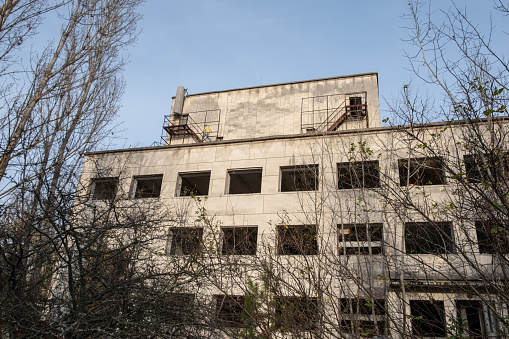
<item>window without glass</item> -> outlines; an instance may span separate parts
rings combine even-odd
[[[464,156],[465,170],[467,176],[467,180],[472,183],[476,183],[483,182],[489,179],[492,184],[505,179],[503,178],[509,174],[509,153],[495,152],[495,154],[484,154],[466,155]]]
[[[273,303],[275,310],[275,326],[282,329],[303,330],[312,330],[317,327],[320,316],[318,299],[309,297],[276,297],[273,299]]]
[[[203,228],[185,227],[180,227],[176,228],[172,228],[170,231],[170,244],[169,255],[187,255],[196,254],[200,252],[202,247],[202,242]]]
[[[134,188],[134,198],[156,198],[160,196],[163,175],[155,175],[153,176],[135,177]]]
[[[367,161],[365,162],[354,162],[338,163],[338,189],[367,188],[376,188],[380,186],[379,169],[378,161]]]
[[[95,178],[92,182],[92,195],[91,193],[92,200],[110,200],[114,199],[117,191],[119,180],[118,178]]]
[[[229,187],[228,194],[236,194],[261,193],[262,169],[249,169],[245,170],[228,170],[229,180]]]
[[[242,327],[245,322],[246,315],[244,311],[245,300],[245,296],[219,295],[215,295],[216,303],[216,318],[220,325],[226,327]]]
[[[281,167],[281,192],[298,191],[310,191],[318,189],[318,165],[305,165],[303,166]]]
[[[462,329],[468,338],[487,338],[487,332],[486,325],[484,321],[483,307],[480,301],[470,300],[457,300],[456,303],[458,319],[461,320]],[[488,311],[488,308],[485,310]]]
[[[443,301],[429,300],[431,301],[410,300],[410,304],[412,319],[412,331],[414,335],[421,337],[446,337],[445,314],[444,304]]]
[[[418,185],[437,185],[444,184],[445,182],[443,171],[442,160],[439,158],[418,158],[416,159],[400,159],[398,163],[400,182],[400,186],[406,186],[408,181],[409,186]]]
[[[366,110],[365,105],[362,105],[362,97],[358,96],[353,96],[355,97],[349,97],[348,102],[349,100],[349,104],[350,105],[346,106],[347,111],[350,115],[351,116],[356,117],[365,116],[366,114]]]
[[[475,224],[477,236],[479,251],[482,254],[494,254],[498,253],[503,254],[509,254],[509,241],[507,232],[507,228],[496,222],[495,221],[489,222],[476,221]]]
[[[340,303],[342,318],[340,325],[343,333],[347,333],[356,338],[365,337],[380,337],[384,335],[385,327],[384,317],[385,313],[385,300],[381,299],[374,300],[370,298],[360,299],[341,298]]]
[[[370,246],[371,248],[371,254],[382,254],[383,230],[383,224],[379,223],[370,223],[368,224],[348,224],[338,225],[338,246],[341,254],[346,255],[365,255],[370,253]]]
[[[257,243],[257,227],[224,227],[221,228],[223,236],[222,253],[224,255],[256,255]]]
[[[405,239],[406,253],[411,254],[440,254],[453,253],[454,249],[452,227],[450,222],[437,222],[433,223],[427,222],[417,222],[413,223],[405,223]]]
[[[278,253],[281,255],[314,255],[318,254],[318,250],[316,226],[312,225],[300,225],[296,226],[280,225],[277,227],[278,239]]]
[[[208,195],[210,180],[210,171],[205,172],[185,173],[179,174],[178,196],[199,196]]]

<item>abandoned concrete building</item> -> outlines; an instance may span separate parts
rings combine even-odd
[[[424,141],[420,142],[402,128],[382,126],[380,117],[377,72],[354,75],[194,94],[179,86],[172,102],[171,114],[164,118],[164,144],[159,146],[88,153],[80,183],[91,186],[86,196],[97,203],[119,194],[124,201],[157,202],[168,208],[170,216],[165,224],[167,239],[158,244],[167,257],[185,257],[200,251],[223,258],[238,258],[237,264],[250,263],[245,274],[262,285],[268,274],[258,275],[256,263],[268,258],[274,262],[273,275],[288,283],[278,291],[267,287],[271,304],[263,306],[266,315],[274,307],[273,317],[286,313],[285,329],[305,333],[320,331],[320,337],[446,337],[461,328],[461,337],[494,337],[503,334],[502,321],[508,316],[507,305],[492,289],[505,263],[496,260],[485,223],[474,216],[461,222],[447,214],[451,201],[456,184],[444,167],[445,159],[459,159],[470,181],[481,175],[474,156],[455,147],[463,124],[436,123],[417,128]],[[221,280],[206,276],[209,282],[194,298],[208,298],[217,320],[233,328],[242,327],[246,278],[236,273]],[[196,221],[196,202],[214,222]],[[423,142],[442,146],[429,154]],[[206,241],[218,236],[218,241]]]

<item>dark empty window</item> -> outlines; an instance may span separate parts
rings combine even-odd
[[[340,303],[341,310],[343,314],[348,314],[381,315],[385,314],[385,300],[381,299],[376,299],[376,300],[369,298],[359,299],[341,298]]]
[[[379,223],[370,223],[368,224],[348,224],[338,225],[338,241],[340,252],[340,254],[349,255],[361,255],[370,254],[370,248],[371,250],[371,254],[382,254],[383,228],[383,224]]]
[[[276,327],[282,330],[312,330],[317,327],[320,316],[318,298],[302,297],[277,297],[272,301],[275,308],[275,323]]]
[[[153,176],[139,177],[135,178],[135,187],[134,198],[156,198],[160,196],[161,189],[162,183],[162,175],[157,175]]]
[[[179,196],[199,196],[208,195],[210,180],[210,172],[198,172],[196,173],[183,173],[179,174],[179,178],[180,177],[178,190]]]
[[[114,198],[116,194],[118,186],[119,180],[118,178],[97,178],[93,179],[92,186],[92,200],[110,200]]]
[[[507,232],[507,228],[502,226],[501,224],[495,221],[485,222],[480,221],[476,221],[475,224],[479,250],[480,254],[509,254],[509,241]]]
[[[375,188],[380,186],[379,169],[378,161],[368,161],[364,162],[354,162],[338,163],[338,189],[364,188]]]
[[[468,182],[477,183],[488,181],[493,185],[499,181],[503,181],[509,172],[509,157],[508,153],[498,152],[495,151],[493,154],[484,154],[466,155],[464,156],[465,170]]]
[[[384,334],[385,328],[385,322],[383,321],[359,320],[353,320],[343,319],[340,324],[343,333],[349,333],[351,338],[371,338],[375,337],[380,338]]]
[[[400,186],[413,185],[437,185],[445,183],[443,172],[442,160],[439,158],[418,158],[416,159],[400,159],[398,162],[400,182]]]
[[[318,250],[316,226],[312,225],[300,225],[296,226],[280,225],[277,227],[278,239],[278,253],[281,255],[314,255],[318,254]]]
[[[355,299],[344,298],[340,299],[340,303],[342,318],[340,325],[344,333],[348,333],[352,335],[352,337],[368,337],[381,336],[384,334],[385,324],[384,320],[385,308],[385,301],[382,299],[363,298]]]
[[[453,253],[454,249],[452,229],[450,222],[437,222],[433,223],[429,222],[417,222],[413,223],[405,223],[405,239],[406,253],[413,254],[440,254]]]
[[[456,302],[458,319],[460,320],[459,324],[461,324],[461,329],[468,338],[487,338],[487,334],[486,327],[484,321],[482,305],[480,301],[470,300],[458,300]]]
[[[223,234],[222,255],[256,255],[257,243],[257,227],[225,227],[221,229]]]
[[[414,335],[421,337],[446,337],[445,314],[444,303],[441,301],[429,300],[431,301],[410,300],[411,315],[412,323],[412,331]]]
[[[318,165],[306,165],[302,166],[282,167],[281,170],[281,192],[298,191],[310,191],[318,189]]]
[[[347,106],[346,107],[347,111],[350,115],[351,116],[365,116],[366,112],[365,105],[362,104],[362,97],[360,96],[351,96],[353,97],[349,97],[348,101],[349,105]]]
[[[220,295],[215,295],[216,303],[216,318],[221,326],[228,327],[242,327],[245,322],[245,314],[244,310],[245,298],[244,296]]]
[[[232,170],[228,171],[229,179],[229,187],[228,194],[236,194],[261,193],[262,169],[250,169],[248,170]]]
[[[177,228],[172,228],[170,231],[170,244],[169,255],[187,255],[196,254],[201,252],[202,242],[203,228],[185,227],[179,227]]]

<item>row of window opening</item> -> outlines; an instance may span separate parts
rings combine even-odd
[[[452,226],[450,222],[410,222],[405,224],[405,250],[407,254],[450,254],[455,253],[455,246]],[[375,255],[382,254],[384,247],[383,223],[362,223],[358,224],[338,224],[338,254],[343,255]],[[317,255],[319,251],[317,229],[315,225],[280,225],[276,227],[277,243],[277,254],[282,255]],[[258,242],[258,227],[221,227],[221,233],[220,246],[222,255],[256,255]],[[200,253],[202,249],[203,228],[197,227],[176,227],[170,229],[168,255],[188,255]],[[506,233],[493,231],[501,229],[496,223],[476,221],[475,225],[479,254],[509,254],[509,240]]]
[[[384,335],[387,330],[385,315],[387,306],[385,300],[369,298],[340,298],[338,303],[340,315],[340,328],[342,333],[364,337],[371,337]],[[281,330],[314,331],[319,325],[323,305],[317,297],[287,296],[277,296],[268,301],[272,316],[273,327]],[[427,300],[410,299],[408,305],[410,313],[411,329],[412,334],[419,337],[445,337],[448,333],[444,301],[431,299]],[[496,333],[496,329],[492,325],[490,320],[492,316],[490,309],[478,300],[468,300],[456,299],[455,304],[455,322],[462,326],[458,330],[465,335],[472,338],[485,338],[490,333]],[[254,315],[249,313],[252,308],[248,297],[241,295],[214,295],[213,300],[215,304],[215,318],[219,325],[228,328],[242,328],[251,325]],[[184,321],[192,318],[195,295],[182,293],[170,295],[167,301],[176,306],[169,309],[167,317],[174,321]]]
[[[399,159],[398,164],[399,182],[401,186],[433,185],[446,184],[442,158],[415,158],[413,159]],[[378,161],[364,161],[362,162],[346,162],[337,164],[337,189],[374,188],[380,187],[380,169]],[[310,165],[281,167],[280,172],[280,192],[303,191],[312,191],[318,189],[319,168],[315,163]],[[486,165],[486,159],[481,159],[480,156],[466,155],[464,159],[465,167],[465,174],[468,181],[473,183],[485,181],[489,177],[496,181],[500,174],[500,166],[504,169],[503,173],[509,173],[509,168],[507,157],[502,156],[494,166]],[[229,170],[227,180],[227,194],[246,194],[261,193],[262,173],[261,167],[251,169]],[[210,178],[210,171],[179,173],[177,196],[204,196],[209,194]],[[163,175],[136,176],[131,191],[131,198],[154,198],[160,195]],[[96,200],[114,199],[118,184],[118,178],[97,178],[93,180],[92,198]]]

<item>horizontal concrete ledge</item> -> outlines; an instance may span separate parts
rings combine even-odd
[[[188,144],[170,145],[146,147],[111,150],[88,152],[84,154],[87,156],[106,154],[128,152],[152,151],[164,149],[195,147],[206,147],[210,145],[223,145],[243,143],[259,142],[277,140],[303,139],[310,138],[314,138],[360,134],[373,134],[392,131],[403,131],[412,128],[416,129],[431,128],[450,126],[456,126],[481,123],[487,123],[489,119],[485,118],[474,121],[468,120],[448,121],[434,122],[425,124],[405,125],[377,127],[362,129],[358,129],[342,131],[307,133],[288,135],[279,135],[263,137],[242,139],[227,140]],[[499,122],[509,121],[509,116],[493,118],[490,121]]]

